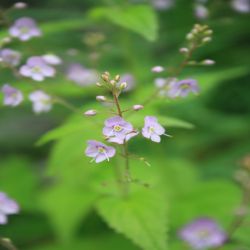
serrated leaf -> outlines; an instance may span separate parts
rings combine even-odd
[[[105,18],[115,24],[133,31],[141,35],[145,38],[150,41],[155,41],[157,37],[158,27],[158,23],[155,11],[149,6],[145,5],[135,5],[122,8],[112,7],[114,8],[108,7],[102,7],[93,9],[90,13],[91,17],[99,19],[101,18]]]
[[[167,205],[164,199],[154,191],[154,193],[150,190],[144,189],[143,191],[132,193],[128,198],[124,198],[113,196],[102,198],[97,204],[97,210],[101,217],[114,229],[118,232],[124,234],[135,243],[142,248],[146,250],[167,250],[167,213],[166,209]]]

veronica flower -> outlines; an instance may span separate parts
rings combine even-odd
[[[206,19],[207,19],[209,15],[209,11],[208,10],[205,6],[201,4],[197,4],[195,7],[194,12],[195,12],[195,16],[199,19],[201,20]]]
[[[42,91],[40,90],[38,90],[33,92],[29,95],[29,99],[32,101],[33,105],[33,111],[36,113],[47,112],[51,110],[52,106],[52,101],[51,97]]]
[[[186,225],[179,233],[180,237],[185,241],[193,248],[197,250],[201,250],[211,248],[218,247],[222,245],[226,240],[226,234],[219,226],[216,222],[210,219],[205,218],[201,218],[201,219],[196,220],[190,224]]]
[[[43,60],[48,64],[53,65],[58,65],[62,63],[62,62],[61,58],[53,54],[46,54],[42,56]]]
[[[67,70],[67,75],[68,79],[73,81],[77,84],[81,86],[87,86],[96,83],[98,80],[98,76],[95,70],[88,69],[79,64],[74,63],[69,66]]]
[[[101,162],[105,160],[108,160],[114,156],[116,151],[115,148],[108,146],[100,142],[94,140],[90,140],[86,143],[88,143],[88,147],[86,149],[85,154],[89,157],[93,158],[93,162],[94,161],[97,163]]]
[[[123,144],[125,139],[125,142],[138,134],[133,128],[132,124],[129,123],[119,116],[115,116],[115,117],[110,118],[105,121],[105,126],[103,129],[103,134],[107,137],[109,142],[115,142],[113,143]]]
[[[1,50],[0,51],[0,58],[2,62],[8,66],[16,66],[20,63],[21,55],[20,53],[16,51],[11,49],[6,48]]]
[[[17,89],[12,87],[8,84],[6,84],[2,87],[2,91],[4,94],[4,100],[3,104],[6,106],[14,106],[12,107],[19,105],[23,100],[23,95],[21,91]]]
[[[166,10],[172,7],[174,3],[174,0],[151,0],[152,2],[153,7],[158,10]]]
[[[145,121],[144,126],[142,129],[142,135],[146,138],[150,139],[155,142],[159,143],[161,140],[160,136],[163,135],[169,136],[166,133],[165,135],[165,130],[158,122],[157,118],[153,116],[146,116],[144,120]]]
[[[192,79],[184,79],[186,80],[176,81],[172,81],[169,85],[168,96],[171,98],[181,97],[185,97],[191,92],[195,93],[193,94],[198,94],[199,92],[199,88],[196,80]]]
[[[237,11],[243,13],[249,13],[250,11],[250,1],[248,0],[232,0],[231,3],[232,8]]]
[[[29,77],[36,81],[42,81],[47,77],[53,77],[55,74],[55,69],[47,64],[46,63],[43,59],[42,57],[37,56],[33,56],[28,59],[25,65],[22,66],[19,71],[22,76]]]
[[[41,32],[39,28],[37,27],[36,22],[31,18],[27,17],[23,17],[18,19],[17,19],[14,24],[10,27],[9,32],[11,36],[19,38],[22,41],[26,41],[33,37],[41,36]]]
[[[8,220],[7,216],[11,214],[15,214],[19,212],[19,207],[17,203],[13,200],[8,197],[5,193],[1,192],[0,193],[0,225],[2,224],[6,224]]]
[[[120,78],[120,81],[121,83],[126,82],[127,84],[126,88],[123,90],[124,92],[129,91],[133,89],[134,89],[135,85],[135,79],[133,75],[129,73],[124,73],[126,74],[122,74]]]

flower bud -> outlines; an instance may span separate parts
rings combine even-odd
[[[127,87],[127,83],[126,82],[122,82],[120,85],[120,89],[122,90],[126,88]]]
[[[150,70],[155,73],[159,73],[164,71],[164,67],[160,66],[155,66]]]
[[[180,47],[179,52],[185,54],[189,52],[189,49],[187,48],[181,48]]]
[[[144,106],[139,104],[135,104],[137,105],[133,105],[133,109],[134,111],[138,111],[144,108]]]
[[[203,65],[208,65],[208,66],[216,64],[215,63],[215,61],[210,59],[205,59],[207,60],[204,60],[200,63]]]
[[[195,36],[191,33],[188,33],[186,37],[187,40],[192,40],[194,37]]]
[[[206,30],[204,33],[204,35],[209,36],[213,34],[213,30],[209,29],[210,30]]]
[[[120,79],[120,75],[116,75],[115,78],[116,81],[119,81]]]
[[[112,86],[115,86],[116,82],[115,80],[111,80],[110,83]]]
[[[101,76],[104,81],[106,82],[110,81],[109,80],[110,75],[109,72],[104,72]]]
[[[212,40],[211,37],[206,37],[202,39],[203,44],[204,43],[207,43],[211,41]]]
[[[27,8],[27,3],[23,2],[17,2],[12,6],[16,9],[22,9]]]
[[[96,100],[101,102],[105,102],[107,100],[105,96],[96,96]]]
[[[94,116],[98,113],[97,112],[96,110],[86,110],[88,111],[84,112],[84,115],[87,116]]]
[[[102,87],[103,85],[101,83],[97,82],[96,85],[98,87]]]

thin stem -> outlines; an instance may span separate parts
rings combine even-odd
[[[0,238],[0,245],[2,245],[5,249],[12,250],[17,250],[17,249],[14,245],[10,239],[6,238]]]

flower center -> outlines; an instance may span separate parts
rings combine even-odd
[[[205,238],[209,237],[209,236],[211,232],[208,230],[204,229],[199,231],[198,230],[197,235],[201,238]]]
[[[154,127],[150,126],[149,128],[149,132],[154,133],[155,130]]]
[[[183,89],[189,89],[190,87],[190,85],[188,84],[182,84],[181,87]]]
[[[101,153],[106,153],[106,152],[105,148],[101,147],[98,147],[98,152]]]
[[[29,28],[24,26],[23,28],[22,26],[20,30],[22,34],[25,34],[29,32]]]
[[[32,68],[32,72],[35,73],[40,73],[41,71],[41,70],[39,66],[35,66]]]
[[[122,130],[122,127],[118,125],[115,125],[114,127],[114,131],[118,132]]]

